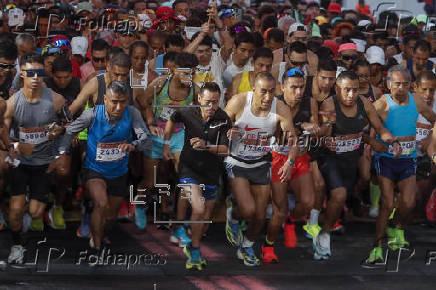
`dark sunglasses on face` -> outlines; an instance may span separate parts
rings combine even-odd
[[[105,62],[106,58],[104,57],[92,57],[92,60],[97,63],[101,62],[101,63]]]
[[[7,70],[12,70],[15,66],[14,64],[10,64],[0,63],[0,70],[6,71]]]
[[[302,62],[298,62],[296,61],[290,60],[290,62],[293,66],[298,67],[304,67],[302,66],[306,65],[307,62],[306,61]]]
[[[34,77],[35,75],[35,73],[38,77],[42,77],[45,76],[45,70],[43,69],[28,69],[30,70],[25,70],[27,77]]]
[[[358,57],[358,55],[341,55],[341,56],[344,61],[348,61],[352,60],[353,61],[357,59]]]

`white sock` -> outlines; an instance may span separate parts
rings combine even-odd
[[[255,242],[250,241],[244,234],[243,238],[242,247],[244,248],[248,247],[252,247],[254,243]]]
[[[320,211],[316,209],[311,209],[310,214],[310,219],[309,221],[310,225],[318,224],[318,219]]]
[[[226,211],[227,220],[232,220],[232,208],[227,208]]]

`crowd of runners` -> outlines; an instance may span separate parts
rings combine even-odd
[[[207,263],[201,252],[201,239],[206,236],[217,205],[225,202],[225,237],[246,266],[258,266],[262,263],[280,262],[274,250],[283,231],[285,247],[297,247],[296,231],[301,224],[306,237],[313,241],[313,259],[326,260],[332,256],[331,234],[345,232],[344,222],[351,217],[376,219],[374,239],[363,265],[368,267],[383,262],[386,249],[407,251],[409,257],[415,253],[404,233],[409,223],[436,223],[436,194],[432,196],[436,145],[432,132],[436,116],[435,92],[436,88],[436,25],[429,20],[433,7],[426,5],[426,14],[400,18],[394,11],[384,11],[375,15],[365,1],[356,1],[355,10],[343,10],[340,1],[241,1],[217,0],[207,3],[189,0],[163,1],[94,0],[87,2],[62,0],[52,1],[2,0],[0,23],[0,230],[10,230],[12,241],[8,263],[23,263],[26,251],[23,234],[29,230],[43,232],[46,225],[60,231],[66,229],[65,212],[80,202],[81,222],[76,233],[78,237],[88,239],[91,251],[99,252],[110,245],[109,232],[118,218],[131,217],[139,231],[153,226],[168,232],[168,239],[183,249],[187,257],[186,268],[202,270]],[[157,204],[159,224],[147,224],[153,215],[153,204]]]

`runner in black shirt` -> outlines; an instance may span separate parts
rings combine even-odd
[[[166,125],[165,132],[163,154],[164,159],[169,160],[172,155],[169,146],[170,139],[176,123],[183,123],[185,127],[184,146],[181,154],[179,166],[179,175],[181,184],[186,185],[182,189],[185,196],[181,195],[178,205],[178,211],[183,210],[184,199],[189,199],[192,207],[191,221],[202,221],[209,220],[214,204],[222,166],[222,158],[228,154],[228,144],[227,131],[232,127],[232,121],[223,110],[219,108],[220,88],[216,83],[211,82],[204,84],[200,91],[198,99],[199,104],[207,107],[188,107],[175,111]],[[192,243],[185,246],[184,251],[188,258],[186,265],[187,270],[195,267],[200,271],[207,262],[202,258],[199,246],[205,223],[191,223]],[[199,185],[205,185],[202,189]]]

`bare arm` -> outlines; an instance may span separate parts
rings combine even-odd
[[[6,110],[4,114],[4,125],[8,132],[10,129],[12,124],[14,113],[14,96],[11,96],[6,102]]]
[[[225,96],[226,101],[228,102],[232,97],[233,96],[237,94],[237,91],[241,81],[242,73],[241,73],[233,77],[232,81],[230,85],[226,91]]]
[[[391,144],[393,140],[393,136],[392,135],[383,125],[377,113],[375,108],[370,101],[369,101],[364,97],[360,97],[364,104],[365,110],[367,114],[369,121],[371,125],[380,136],[382,140],[389,144]]]
[[[97,90],[98,88],[98,82],[96,77],[94,77],[94,78],[88,81],[84,86],[77,97],[69,107],[69,109],[72,115],[74,115],[78,112],[85,106],[87,101],[91,98]]]
[[[432,108],[425,104],[420,98],[416,97],[416,98],[414,97],[418,112],[422,115],[432,124],[434,124],[436,120],[436,116],[435,112],[433,112]]]
[[[207,34],[210,28],[208,22],[207,22],[203,24],[201,28],[201,31],[197,37],[184,49],[184,52],[191,53],[195,53],[195,52],[202,41]]]
[[[335,109],[334,102],[332,97],[330,97],[323,102],[319,111],[319,116],[321,125],[320,134],[322,136],[330,136],[332,132],[332,124],[335,123],[336,119],[336,114]]]

